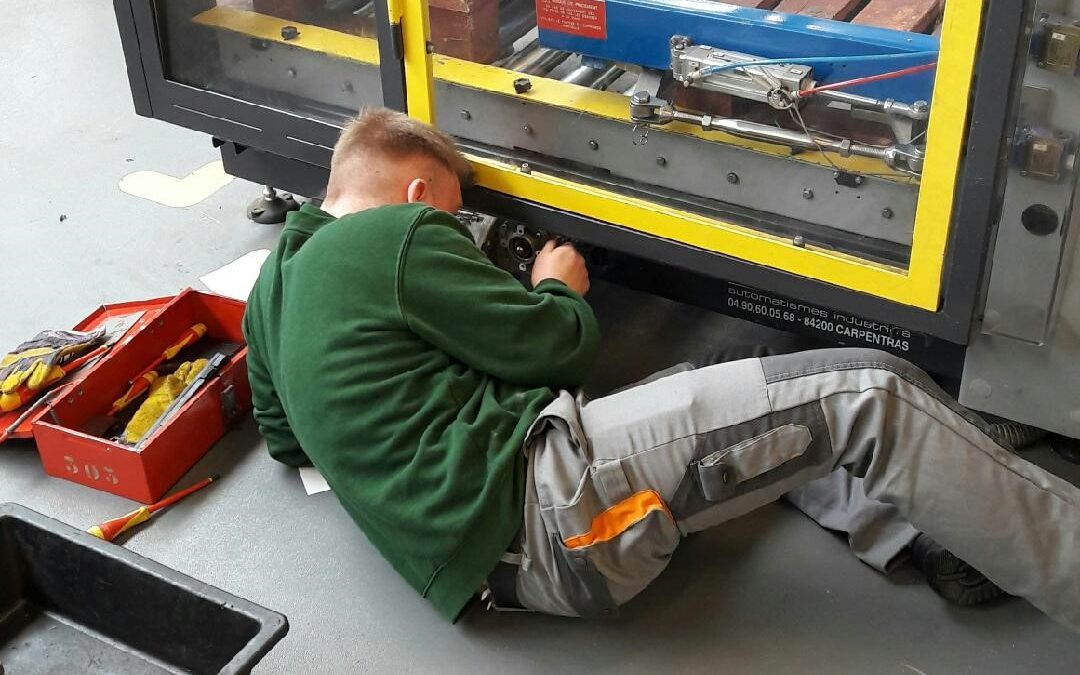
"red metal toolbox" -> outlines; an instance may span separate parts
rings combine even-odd
[[[142,311],[142,316],[97,364],[57,391],[51,403],[28,420],[46,473],[145,503],[157,501],[225,432],[233,420],[252,406],[241,327],[245,303],[188,289],[174,297],[102,307],[75,328],[81,330],[91,330],[114,318]],[[94,420],[100,420],[127,388],[130,381],[196,322],[208,327],[203,341],[237,343],[242,346],[229,357],[213,377],[137,446],[127,445],[89,432]],[[25,433],[25,423],[13,435]]]

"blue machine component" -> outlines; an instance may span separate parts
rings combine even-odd
[[[939,51],[939,39],[932,36],[728,5],[710,0],[598,0],[597,5],[602,7],[605,38],[586,37],[545,27],[541,20],[540,42],[544,47],[580,53],[595,58],[633,64],[665,71],[670,67],[670,38],[675,35],[687,36],[695,43],[772,59],[788,59],[797,64],[800,57],[839,57],[884,54],[914,54],[909,58],[893,58],[880,62],[814,63],[815,80],[827,83],[891,71],[932,62],[924,53]],[[935,71],[923,73],[864,85],[846,91],[882,99],[890,98],[901,101],[931,100]],[[537,0],[538,16],[544,16],[544,5],[557,7],[567,0]]]

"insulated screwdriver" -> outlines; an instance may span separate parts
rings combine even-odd
[[[141,507],[123,516],[103,522],[88,529],[87,532],[101,539],[111,542],[122,533],[150,519],[153,514],[172,505],[193,493],[205,488],[218,478],[218,476],[210,476],[189,487],[159,501],[151,505]]]
[[[148,390],[152,384],[159,376],[155,369],[166,361],[173,358],[183,349],[202,338],[206,334],[207,328],[203,323],[197,323],[185,331],[176,342],[171,345],[156,359],[131,380],[129,387],[123,395],[115,401],[107,416],[112,417],[124,409]]]
[[[166,361],[173,358],[183,349],[202,338],[207,332],[206,324],[196,323],[184,332],[177,341],[167,348],[158,358],[132,379],[133,382],[141,377],[148,372],[153,370]]]

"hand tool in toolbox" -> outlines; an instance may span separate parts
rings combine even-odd
[[[108,413],[108,417],[113,417],[149,389],[151,385],[160,375],[155,369],[165,362],[176,357],[180,351],[201,339],[206,334],[207,328],[205,324],[197,323],[184,331],[178,340],[164,350],[162,354],[130,381],[130,385],[125,394],[115,401],[112,408]]]

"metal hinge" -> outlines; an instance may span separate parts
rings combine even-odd
[[[220,398],[220,403],[222,419],[226,427],[231,426],[238,416],[239,412],[236,400],[234,385],[231,384],[223,387]]]

